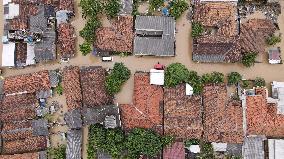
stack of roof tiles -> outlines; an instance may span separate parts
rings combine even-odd
[[[96,107],[104,105],[108,105],[112,103],[112,98],[107,92],[105,86],[106,70],[101,67],[92,66],[90,67],[86,67],[81,69],[81,84],[82,88],[83,102],[84,106],[91,107]]]
[[[246,114],[247,120],[247,131],[248,135],[265,135],[271,137],[283,137],[284,135],[284,126],[283,128],[284,120],[284,115],[282,114],[277,114],[277,105],[274,103],[268,103],[267,100],[267,93],[265,88],[256,88],[256,95],[254,96],[246,96],[247,116]]]
[[[175,88],[165,88],[164,93],[164,130],[166,135],[173,135],[178,138],[184,138],[182,139],[191,138],[201,138],[202,130],[203,130],[201,108],[202,108],[201,101],[201,96],[186,96],[185,85],[180,85]]]
[[[62,57],[65,58],[69,58],[75,56],[76,49],[75,40],[75,30],[73,26],[69,23],[61,23],[58,28],[58,37],[59,49]]]
[[[67,105],[69,110],[77,109],[82,107],[82,98],[80,82],[80,68],[77,66],[70,66],[63,69],[63,85],[64,91],[66,98]]]
[[[162,118],[163,96],[163,90],[162,86],[150,85],[150,77],[149,73],[136,73],[134,77],[134,95],[133,104],[127,104],[121,105],[122,122],[125,129],[129,129],[137,127],[147,128],[151,128],[157,131],[158,132],[162,132]]]
[[[212,84],[204,87],[203,93],[204,111],[204,137],[206,141],[213,142],[237,143],[243,143],[243,120],[241,102],[239,101],[227,101],[227,90],[225,84]]]
[[[97,38],[95,44],[95,45],[99,50],[104,51],[125,52],[132,52],[133,48],[133,40],[134,36],[133,31],[133,17],[129,16],[120,16],[112,23],[112,27],[106,27],[97,29],[96,34]]]
[[[16,43],[16,63],[19,64],[25,64],[27,59],[27,44],[25,43]]]

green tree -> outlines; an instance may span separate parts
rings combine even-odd
[[[123,84],[130,78],[131,72],[123,63],[115,63],[113,68],[111,72],[106,78],[105,86],[108,93],[112,95],[113,95],[119,92]]]
[[[117,16],[120,10],[121,6],[120,1],[118,0],[108,0],[106,3],[105,8],[104,6],[106,14],[111,18],[113,18]]]
[[[228,79],[228,84],[231,85],[235,85],[242,80],[242,76],[237,72],[232,72],[227,75]]]
[[[242,87],[246,89],[248,89],[250,86],[250,81],[246,80],[243,80],[242,83]]]
[[[185,141],[185,145],[186,147],[190,147],[192,145],[199,145],[200,143],[199,139],[189,139]]]
[[[163,146],[167,146],[163,144],[163,137],[160,136],[156,133],[151,130],[139,128],[134,128],[129,134],[127,137],[126,142],[126,147],[128,151],[128,154],[130,158],[139,158],[140,155],[145,155],[149,157],[154,157],[162,150]]]
[[[166,68],[165,73],[165,86],[168,87],[173,87],[177,86],[177,85],[188,81],[189,77],[189,71],[183,64],[179,63],[172,63]]]
[[[178,19],[189,7],[188,3],[186,2],[188,1],[182,0],[175,0],[171,2],[173,4],[171,4],[172,6],[170,10],[170,15],[174,17],[176,18],[174,19]]]
[[[203,87],[202,85],[201,78],[196,71],[190,71],[189,74],[188,78],[186,82],[192,86],[193,88],[194,94],[198,94],[202,92]]]
[[[61,84],[62,83],[58,84],[58,86],[56,88],[56,92],[58,95],[62,95],[63,93],[63,88]]]
[[[64,145],[60,145],[59,147],[55,148],[49,148],[47,152],[48,154],[48,158],[51,159],[66,159],[66,146]]]
[[[254,81],[254,86],[257,87],[264,87],[266,82],[265,83],[265,79],[260,77],[256,77],[256,79]]]
[[[150,5],[150,10],[152,11],[157,9],[161,7],[162,5],[163,7],[164,1],[165,0],[151,0],[149,1]]]
[[[202,159],[207,159],[211,158],[209,159],[213,159],[215,158],[214,154],[214,150],[212,144],[210,143],[202,143],[201,146],[201,152],[199,158]]]
[[[256,61],[257,53],[253,52],[247,52],[249,53],[245,53],[242,58],[242,64],[247,67],[250,67],[254,65]]]
[[[92,51],[91,46],[91,44],[87,42],[83,42],[85,43],[79,45],[80,50],[84,56],[85,56],[91,52]]]
[[[209,73],[205,73],[207,74],[202,75],[201,80],[203,84],[215,83],[216,84],[220,83],[224,83],[224,74],[223,74],[219,72],[213,71],[215,72]]]
[[[194,38],[198,37],[202,35],[204,31],[204,28],[201,23],[197,22],[192,22],[192,30],[191,34],[193,38]]]
[[[100,0],[81,0],[79,4],[79,5],[82,9],[82,15],[84,19],[85,17],[85,19],[89,16],[91,18],[97,18],[97,15],[103,12],[103,5]]]
[[[86,40],[86,42],[91,43],[93,43],[95,41],[96,37],[95,33],[98,28],[102,25],[100,21],[97,17],[93,17],[89,19],[83,29],[79,32],[80,36]]]
[[[269,45],[274,45],[281,42],[281,38],[282,37],[278,36],[272,35],[274,36],[269,37],[266,39],[266,43]]]

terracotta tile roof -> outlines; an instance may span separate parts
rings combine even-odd
[[[20,108],[29,106],[33,106],[34,105],[38,102],[36,98],[35,94],[20,94],[18,95],[4,96],[2,103],[0,107],[0,112],[6,110],[10,110],[16,108]]]
[[[164,93],[164,130],[166,135],[172,135],[176,137],[177,138],[181,138],[185,139],[190,138],[201,138],[202,130],[203,130],[201,108],[202,108],[201,101],[201,96],[186,96],[185,91],[185,85],[180,85],[175,88],[165,88]]]
[[[133,104],[121,105],[121,110],[123,127],[126,129],[130,129],[136,127],[147,128],[151,128],[157,131],[157,132],[161,132],[162,124],[162,117],[163,95],[163,88],[160,86],[150,85],[150,78],[149,73],[136,73],[134,76],[134,85]]]
[[[17,129],[22,129],[31,128],[32,126],[32,121],[30,120],[26,120],[28,121],[13,122],[9,122],[3,123],[2,132],[6,132],[11,131]]]
[[[9,21],[10,23],[10,28],[8,29],[13,30],[19,30],[28,29],[28,19],[24,18],[15,18]]]
[[[76,40],[75,34],[75,30],[73,26],[71,24],[67,23],[61,23],[58,28],[58,37],[59,49],[62,57],[65,58],[69,58],[75,56],[76,50],[75,40]]]
[[[96,40],[95,45],[99,50],[106,51],[127,52],[132,52],[133,48],[133,40],[134,36],[133,29],[133,17],[129,16],[119,16],[117,20],[116,20],[112,23],[112,27],[99,28],[96,32],[97,39]]]
[[[80,82],[80,68],[77,66],[68,66],[70,67],[65,67],[63,71],[63,85],[64,91],[66,98],[67,105],[69,110],[72,110],[77,108],[81,108],[82,104],[81,105],[82,98]]]
[[[251,19],[246,22],[247,23],[241,24],[241,26],[239,43],[240,45],[243,53],[244,52],[249,52],[253,51],[259,53],[265,53],[266,42],[266,38],[270,35],[274,33],[276,30],[276,28],[271,20],[265,19]]]
[[[277,114],[277,105],[273,103],[267,103],[266,93],[265,95],[266,89],[264,88],[257,88],[256,91],[256,96],[247,96],[246,98],[247,114],[246,119],[247,117],[247,131],[248,135],[265,135],[269,137],[283,137],[284,135],[284,115],[280,114]]]
[[[16,62],[19,63],[24,63],[25,65],[27,58],[27,43],[16,43]]]
[[[244,135],[243,134],[242,109],[240,101],[227,101],[227,90],[225,84],[219,84],[213,85],[206,85],[203,91],[204,113],[204,137],[206,141],[213,142],[239,143],[242,143]]]
[[[4,87],[4,93],[7,94],[17,93],[21,92],[34,93],[37,91],[42,90],[50,90],[50,83],[48,71],[39,71],[41,72],[37,72],[29,74],[7,77],[4,82],[3,89]]]
[[[28,107],[18,108],[16,107],[13,109],[6,110],[1,112],[0,115],[0,121],[4,122],[19,121],[23,120],[32,119],[36,117],[36,112],[35,108],[37,107],[33,106],[30,106]]]
[[[65,10],[69,11],[74,12],[74,0],[59,0],[59,10]]]
[[[197,38],[193,48],[193,61],[206,62],[237,62],[241,60],[242,56],[240,46],[238,40],[238,38],[230,38],[222,36],[215,36],[208,35]]]
[[[9,132],[11,133],[1,133],[2,137],[2,142],[3,140],[6,141],[21,140],[26,138],[34,136],[33,135],[33,130],[31,129],[23,131]]]
[[[185,146],[183,142],[175,142],[175,143],[163,149],[163,159],[185,159]]]
[[[220,35],[228,37],[237,35],[237,20],[236,22],[237,9],[236,5],[232,4],[233,3],[217,2],[209,2],[207,3],[201,3],[195,6],[194,9],[194,20],[201,23],[203,26],[210,27],[216,27],[218,28],[217,35]]]
[[[12,154],[21,153],[37,151],[45,150],[47,147],[47,141],[46,137],[38,136],[40,137],[30,137],[22,140],[18,140],[12,141],[3,142],[3,154]]]
[[[25,154],[21,154],[7,155],[0,155],[0,159],[39,159],[39,153],[23,153]]]
[[[83,101],[84,106],[91,107],[97,107],[99,106],[112,104],[112,98],[107,92],[105,86],[106,70],[101,67],[92,66],[90,67],[86,67],[81,69],[81,85],[82,89]]]

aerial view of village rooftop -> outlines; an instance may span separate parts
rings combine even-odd
[[[282,59],[284,44],[282,37],[284,30],[284,0],[2,0],[0,26],[2,40],[0,47],[0,159],[284,159],[284,67]]]

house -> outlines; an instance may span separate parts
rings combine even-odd
[[[178,138],[184,139],[193,138],[197,139],[201,138],[202,132],[203,131],[202,118],[201,110],[202,110],[201,96],[198,95],[194,96],[186,96],[186,89],[185,84],[171,88],[165,88],[164,91],[164,133],[167,135],[172,135]]]
[[[103,123],[105,127],[109,128],[109,127],[113,128],[122,126],[121,125],[120,116],[120,111],[118,106],[116,105],[109,105],[105,106],[99,106],[92,108],[84,108],[82,112],[83,119],[84,125],[90,125],[98,123]],[[113,117],[115,118],[112,118]]]
[[[247,135],[264,135],[271,138],[276,138],[283,137],[284,135],[284,127],[282,126],[284,122],[284,115],[280,113],[277,113],[277,103],[269,101],[267,95],[268,97],[267,89],[265,88],[255,88],[255,95],[245,97],[246,109],[246,115],[247,131]]]
[[[61,58],[70,58],[75,56],[76,50],[75,40],[76,40],[75,30],[73,26],[69,23],[60,23],[58,27],[58,39],[59,49],[61,56]]]
[[[72,110],[69,110],[66,114],[65,112],[64,119],[69,129],[81,129],[82,127],[81,111],[82,110],[76,109]]]
[[[95,66],[91,66],[87,67],[82,67],[80,71],[80,79],[82,91],[83,103],[84,107],[87,107],[92,108],[101,106],[105,105],[109,105],[113,103],[113,99],[111,95],[109,95],[105,88],[106,70],[101,67]]]
[[[183,142],[176,142],[172,144],[173,145],[167,146],[167,147],[163,149],[163,159],[185,159],[185,146]]]
[[[96,35],[97,37],[94,45],[98,52],[98,54],[101,52],[132,52],[133,48],[133,17],[131,16],[118,16],[115,20],[115,21],[111,23],[111,27],[106,27],[98,28],[96,31]]]
[[[82,157],[82,153],[81,155],[82,150],[81,149],[83,137],[82,139],[82,130],[69,130],[67,133],[67,140],[66,155],[66,159],[81,159]]]
[[[266,140],[267,139],[263,136],[249,136],[251,137],[246,137],[244,141],[243,150],[243,158],[246,159],[263,159],[265,158],[264,149],[264,140]]]
[[[265,54],[266,40],[266,38],[273,34],[276,30],[277,29],[273,23],[273,21],[269,19],[251,19],[245,22],[246,23],[241,24],[240,32],[239,43],[241,47],[241,51],[244,53],[251,52],[255,52],[261,54]]]
[[[82,106],[82,98],[80,80],[80,68],[77,66],[68,66],[70,67],[65,67],[63,70],[63,88],[65,93],[67,106],[68,106],[68,110],[72,110],[83,107]]]
[[[227,89],[225,84],[211,84],[205,86],[203,90],[203,106],[204,116],[203,114],[204,132],[203,136],[206,141],[210,142],[225,143],[242,143],[244,138],[243,123],[243,111],[242,106],[240,101],[231,100],[227,101]]]
[[[268,149],[269,159],[279,159],[283,158],[284,152],[284,140],[282,139],[268,139]]]
[[[0,159],[43,159],[41,158],[40,158],[40,154],[39,152],[35,152],[33,153],[25,153],[21,154],[5,155],[0,155]]]
[[[133,100],[133,104],[124,104],[120,105],[121,114],[122,122],[122,127],[127,130],[137,127],[145,128],[149,128],[154,130],[162,134],[162,129],[163,125],[162,121],[163,111],[163,89],[161,86],[151,85],[150,82],[150,77],[149,73],[136,72],[134,76],[134,87]]]
[[[75,0],[59,0],[59,10],[61,10],[66,11],[73,15],[75,14],[74,1]]]
[[[133,49],[133,51],[135,55],[142,55],[163,56],[175,56],[175,21],[173,17],[157,16],[136,16],[135,23],[134,51]]]
[[[270,48],[268,51],[269,59],[269,63],[272,64],[278,64],[282,63],[281,55],[281,51],[280,48]]]
[[[199,23],[203,26],[205,31],[201,36],[194,39],[193,42],[193,53],[192,60],[198,62],[226,62],[238,62],[241,58],[241,52],[240,47],[238,43],[238,37],[239,31],[237,17],[237,5],[230,2],[211,2],[205,2],[199,3],[195,6],[194,13],[193,22]]]
[[[277,103],[277,114],[284,114],[284,82],[281,82],[273,81],[271,85],[272,85],[272,96],[273,98],[278,100]]]

